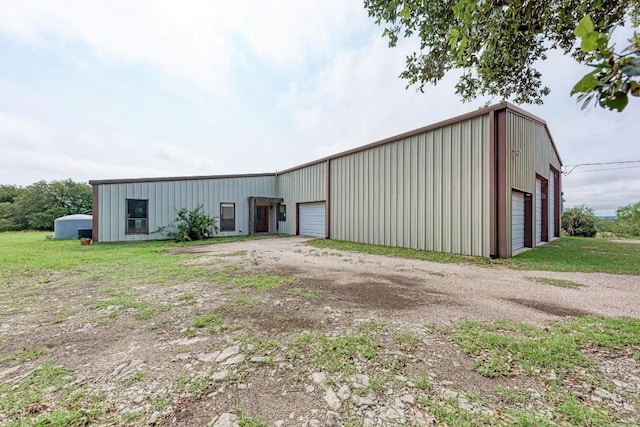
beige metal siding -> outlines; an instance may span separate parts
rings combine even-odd
[[[489,144],[489,115],[484,115],[331,160],[331,181],[330,210],[331,238],[341,240],[483,256],[489,256],[490,246],[489,225]]]
[[[322,162],[276,176],[277,184],[278,196],[284,199],[283,204],[286,204],[287,214],[287,220],[279,222],[279,233],[296,235],[296,203],[302,203],[320,201],[326,201],[326,186],[327,182],[326,173],[326,162]]]
[[[152,240],[166,238],[165,234],[156,230],[168,225],[175,219],[176,213],[181,208],[193,209],[202,203],[206,215],[219,217],[220,202],[235,203],[236,213],[236,231],[220,233],[220,235],[239,235],[248,234],[248,197],[254,196],[263,197],[276,197],[275,176],[246,177],[192,180],[103,184],[98,184],[99,234],[99,242]],[[148,199],[149,234],[126,234],[126,199]]]
[[[506,188],[508,205],[507,212],[511,212],[511,190],[516,189],[533,195],[533,200],[536,200],[536,174],[549,179],[549,165],[561,170],[561,163],[555,151],[549,134],[544,124],[519,114],[513,111],[508,110],[506,124],[507,174],[508,180]],[[537,214],[538,208],[534,208],[533,224],[538,223]],[[506,237],[509,244],[512,240],[510,235]],[[534,242],[537,240],[533,234],[530,240]],[[507,253],[512,253],[511,245]],[[535,227],[530,231],[535,234]]]

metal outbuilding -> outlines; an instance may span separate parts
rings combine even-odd
[[[103,180],[89,181],[93,188],[93,239],[98,242],[166,239],[165,229],[180,208],[193,209],[202,204],[205,214],[219,218],[220,235],[240,235],[265,233],[300,234],[357,242],[479,256],[506,258],[560,236],[561,160],[546,123],[541,119],[512,104],[505,102],[276,173],[239,175]]]
[[[78,230],[90,230],[92,227],[93,219],[92,215],[78,214],[72,214],[74,215],[69,215],[58,218],[54,221],[54,239],[74,239],[79,237]]]

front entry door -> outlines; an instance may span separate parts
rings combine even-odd
[[[255,232],[268,232],[269,230],[268,222],[269,206],[256,206],[256,215],[255,228]]]

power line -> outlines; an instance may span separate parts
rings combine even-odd
[[[573,172],[577,168],[581,166],[595,166],[606,165],[623,164],[640,163],[640,160],[632,160],[630,161],[625,161],[605,162],[585,163],[573,165],[565,165],[565,171],[562,173],[566,176]],[[625,169],[623,168],[611,168],[609,169],[600,169],[602,170]],[[597,170],[590,170],[593,171],[599,171]],[[586,172],[588,171],[583,171]]]
[[[588,170],[584,170],[576,171],[576,173],[592,172],[603,171],[616,170],[627,169],[631,169],[640,168],[640,166],[631,166],[627,167],[609,168],[598,169]]]

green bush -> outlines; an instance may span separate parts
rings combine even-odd
[[[582,205],[563,211],[561,225],[567,234],[571,236],[582,237],[595,237],[597,233],[596,227],[597,219],[592,208]]]
[[[178,242],[200,240],[211,238],[218,232],[217,219],[206,215],[202,205],[201,205],[190,211],[185,208],[180,209],[177,213],[176,219],[172,222],[168,228],[173,229],[167,232],[168,236]]]
[[[640,237],[640,202],[636,203],[637,204],[620,207],[616,212],[616,218],[614,228],[615,234],[621,237]]]

